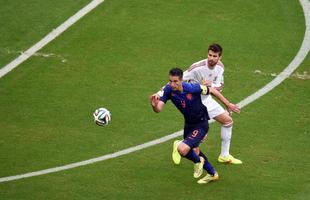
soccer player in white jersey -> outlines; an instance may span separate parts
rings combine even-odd
[[[216,89],[219,91],[222,91],[224,84],[223,74],[224,72],[224,64],[220,61],[222,54],[222,47],[217,44],[211,44],[208,49],[208,58],[195,63],[186,71],[184,73],[183,80],[193,83],[198,83],[203,84]],[[221,163],[242,164],[242,161],[233,157],[230,153],[230,144],[232,133],[233,121],[229,113],[222,108],[220,104],[213,99],[211,95],[202,95],[202,100],[203,104],[207,107],[208,113],[210,118],[215,120],[222,125],[221,130],[221,152],[217,160]],[[174,143],[172,158],[175,164],[179,164],[181,159],[181,158],[175,149],[179,142],[177,139]],[[157,92],[159,93],[153,95],[157,98],[161,97],[161,92]],[[198,148],[196,152],[199,152]]]

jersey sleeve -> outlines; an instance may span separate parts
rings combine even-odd
[[[221,79],[221,84],[224,84],[224,74],[223,72]]]
[[[217,75],[217,78],[213,81],[211,86],[214,87],[221,87],[224,83],[224,69],[221,69]]]
[[[193,64],[189,67],[188,71],[191,71],[196,68],[206,65],[207,59],[203,59],[205,60],[201,60]]]
[[[170,96],[171,91],[168,85],[167,85],[163,88],[162,92],[162,96],[160,97],[160,101],[164,102],[165,103],[169,100],[171,95]]]
[[[161,97],[163,96],[165,86],[164,86],[156,93]]]
[[[189,81],[194,79],[194,74],[193,73],[188,71],[187,69],[185,72],[184,70],[183,77],[183,81],[187,82],[191,82]]]
[[[198,83],[197,80],[198,80],[197,75],[193,69],[192,71],[186,70],[183,74],[183,81],[191,83]]]

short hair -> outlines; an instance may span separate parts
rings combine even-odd
[[[220,57],[221,55],[223,50],[221,46],[218,44],[215,43],[210,45],[209,44],[208,51],[211,50],[215,53],[219,53]]]
[[[169,75],[172,76],[178,76],[181,80],[183,77],[183,70],[182,70],[179,68],[173,68],[169,71]]]

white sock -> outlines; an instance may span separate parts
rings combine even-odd
[[[232,124],[227,125],[223,126],[221,128],[221,156],[227,156],[231,153],[229,153],[231,137],[232,135]]]

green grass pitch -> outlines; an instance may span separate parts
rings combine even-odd
[[[234,0],[181,0],[145,0],[104,0],[106,1],[17,68],[0,79],[0,178],[64,165],[111,153],[156,139],[182,129],[183,118],[170,103],[161,114],[154,114],[148,102],[148,97],[166,83],[168,70],[175,65],[185,69],[192,63],[206,57],[208,44],[218,42],[224,47],[223,60],[225,64],[225,96],[237,103],[269,82],[289,64],[299,50],[305,32],[304,17],[299,0]],[[240,115],[234,115],[234,124],[231,152],[245,163],[239,166],[223,165],[215,162],[220,150],[219,124],[211,124],[208,141],[201,146],[220,175],[220,181],[202,186],[197,184],[192,175],[192,163],[183,159],[180,166],[174,166],[170,158],[172,141],[167,142],[130,154],[113,159],[65,171],[8,182],[0,183],[0,199],[174,199],[269,199],[310,199],[310,154],[309,150],[310,98],[310,58],[309,54],[297,71],[272,91],[243,109]],[[90,1],[82,0],[52,1],[42,0],[20,1],[0,1],[0,68],[34,44]],[[112,123],[103,128],[95,125],[92,120],[92,112],[99,107],[107,107],[112,113]],[[255,70],[263,72],[258,74]]]

